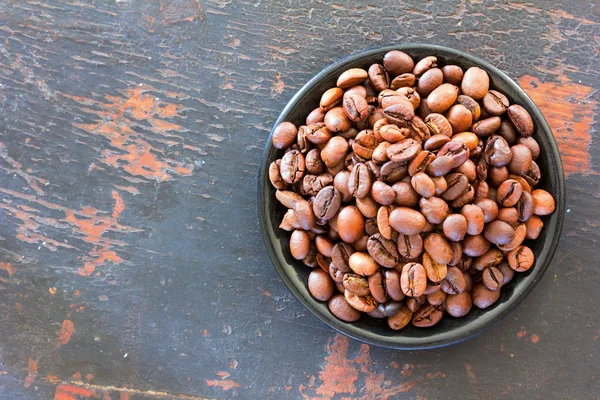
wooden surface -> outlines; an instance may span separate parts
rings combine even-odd
[[[362,398],[367,399],[600,399],[600,267],[600,149],[599,90],[600,5],[596,1],[570,0],[513,3],[485,1],[403,1],[379,7],[377,2],[338,1],[116,0],[96,1],[2,0],[0,10],[0,399],[200,399],[205,398],[288,399]],[[267,135],[278,114],[297,89],[322,68],[345,55],[372,46],[405,42],[435,43],[465,50],[493,63],[513,76],[541,107],[559,142],[567,177],[567,214],[561,243],[546,275],[522,306],[498,326],[472,341],[436,351],[397,352],[370,347],[336,334],[312,316],[288,293],[269,262],[258,228],[255,191],[258,166]]]

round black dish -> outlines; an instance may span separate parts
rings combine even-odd
[[[416,328],[410,325],[400,331],[394,331],[389,328],[386,320],[378,320],[363,314],[358,322],[346,323],[336,318],[329,310],[326,303],[315,300],[308,291],[307,278],[310,270],[291,256],[289,249],[289,233],[277,228],[285,212],[274,196],[275,191],[268,180],[268,167],[271,162],[281,157],[283,151],[273,148],[270,135],[267,140],[258,177],[258,201],[259,221],[264,241],[272,263],[286,286],[309,311],[322,321],[339,332],[366,343],[389,348],[408,350],[435,348],[457,343],[476,336],[497,323],[515,309],[531,291],[547,270],[559,241],[564,218],[565,202],[564,173],[557,145],[550,128],[539,109],[521,88],[503,72],[483,60],[457,50],[433,45],[412,44],[376,48],[353,54],[327,67],[310,80],[289,102],[281,113],[274,126],[284,121],[290,121],[298,126],[303,124],[307,114],[318,106],[321,95],[326,89],[334,86],[339,75],[348,68],[361,67],[366,69],[375,62],[381,63],[384,53],[394,49],[401,50],[412,56],[416,61],[428,55],[436,55],[439,65],[454,64],[467,68],[477,65],[487,71],[491,80],[491,87],[505,93],[511,102],[522,105],[532,116],[536,128],[534,136],[541,146],[541,157],[537,160],[543,177],[538,187],[549,191],[556,198],[556,209],[553,214],[542,218],[545,224],[539,239],[525,242],[536,254],[535,266],[525,273],[516,273],[514,279],[502,290],[500,299],[489,309],[481,310],[474,307],[467,316],[457,319],[446,314],[440,323],[430,328]]]

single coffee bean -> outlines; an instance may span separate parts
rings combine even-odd
[[[463,94],[457,97],[457,103],[465,107],[470,112],[472,117],[472,121],[474,122],[478,121],[481,115],[481,108],[479,104],[476,100],[469,96]]]
[[[341,74],[337,81],[337,86],[343,89],[351,87],[360,84],[365,81],[368,77],[368,73],[364,69],[358,68],[353,68],[348,70],[347,70]]]
[[[338,136],[334,136],[329,140],[321,150],[321,158],[326,166],[331,168],[339,164],[343,160],[346,155],[349,146],[347,141],[343,138]]]
[[[414,62],[412,58],[404,52],[397,50],[392,50],[384,55],[383,59],[383,63],[384,67],[391,75],[396,76],[406,73],[411,72],[414,67]]]
[[[321,219],[328,220],[334,216],[339,211],[341,204],[342,198],[338,191],[332,186],[327,186],[319,191],[313,203],[313,210],[316,217]]]
[[[428,151],[420,151],[417,155],[410,163],[408,167],[408,172],[411,177],[417,174],[425,171],[427,167],[436,157],[434,154]]]
[[[482,209],[474,205],[470,204],[464,206],[461,211],[461,214],[466,218],[467,222],[467,233],[470,235],[476,235],[480,234],[483,230],[485,221],[485,216]]]
[[[500,117],[495,116],[480,120],[474,123],[472,127],[472,132],[481,137],[485,137],[490,135],[497,131],[501,124],[501,120]]]
[[[368,72],[369,79],[372,86],[376,91],[381,91],[389,87],[390,81],[389,74],[381,64],[372,64],[369,69]]]
[[[333,265],[343,273],[349,272],[350,270],[349,260],[354,251],[351,246],[345,243],[341,242],[334,245],[331,256]]]
[[[477,175],[476,166],[471,159],[467,159],[463,164],[456,168],[452,170],[455,173],[460,173],[466,176],[467,179],[469,183],[474,183],[477,179]]]
[[[526,239],[534,240],[538,238],[544,225],[542,220],[536,215],[532,215],[530,219],[526,221]]]
[[[341,103],[344,94],[344,90],[338,87],[334,87],[336,88],[331,88],[325,91],[321,97],[320,104],[320,108],[325,111],[327,111]]]
[[[334,292],[334,282],[327,273],[320,269],[313,269],[309,275],[308,280],[308,287],[310,292],[312,296],[321,301],[328,301],[332,296]]]
[[[504,138],[498,135],[494,135],[489,137],[487,141],[484,149],[484,153],[485,161],[491,166],[498,167],[508,165],[512,158],[512,153],[510,148],[508,144]]]
[[[338,231],[341,239],[348,243],[354,242],[362,236],[364,229],[364,219],[358,208],[354,206],[347,206],[340,209],[337,221]]]
[[[502,221],[506,223],[514,228],[519,225],[519,215],[518,210],[514,207],[505,207],[500,209],[496,220]]]
[[[367,279],[359,275],[354,274],[350,273],[346,273],[343,278],[342,282],[345,289],[346,290],[358,296],[365,296],[370,294],[369,284]]]
[[[466,282],[463,273],[459,268],[455,267],[448,267],[447,273],[445,277],[441,282],[441,290],[446,293],[450,295],[456,295],[465,291],[466,289]]]
[[[484,254],[475,258],[472,263],[472,267],[478,271],[482,271],[487,268],[498,266],[502,261],[505,255],[501,251],[495,248],[491,248]]]
[[[451,155],[446,155],[440,156],[438,155],[426,168],[426,173],[431,176],[435,177],[442,176],[446,174],[453,168],[456,161],[456,158]]]
[[[384,313],[383,305],[381,304],[379,304],[375,309],[367,313],[370,317],[377,319],[385,319],[386,317],[386,315]]]
[[[388,161],[389,161],[389,159],[386,152],[387,152],[387,148],[391,145],[391,143],[386,141],[381,141],[373,151],[372,156],[372,161],[379,165],[383,164]]]
[[[435,113],[439,113],[444,112],[450,108],[455,102],[457,98],[459,89],[455,85],[448,83],[444,83],[436,87],[428,96],[428,106],[431,111]],[[435,70],[434,68],[423,75],[419,81],[420,86],[422,81],[426,74],[428,74]]]
[[[362,252],[355,252],[350,256],[349,261],[349,265],[353,272],[359,275],[364,276],[369,276],[373,274],[378,270],[378,266],[374,260],[369,254]]]
[[[395,194],[395,199],[394,201],[396,205],[408,207],[413,207],[417,205],[419,201],[419,196],[417,192],[413,188],[411,184],[406,182],[400,181],[402,182],[397,182],[392,185],[392,189],[394,190]]]
[[[500,294],[500,290],[496,290],[494,291],[490,290],[481,283],[478,283],[474,285],[472,292],[472,301],[475,306],[481,309],[485,309],[489,307],[495,303],[499,298]]]
[[[529,220],[532,216],[534,212],[534,201],[533,197],[529,192],[523,191],[519,200],[517,203],[516,208],[518,213],[518,217],[519,221],[524,222]]]
[[[307,115],[305,122],[307,126],[308,125],[315,123],[322,123],[327,110],[325,110],[319,107],[317,107]]]
[[[372,182],[370,174],[366,165],[362,163],[357,163],[353,168],[348,179],[348,190],[353,197],[360,198],[364,198],[370,193]]]
[[[474,133],[470,132],[462,132],[452,136],[452,140],[461,142],[468,148],[470,152],[474,151],[477,147],[480,139]]]
[[[522,272],[526,271],[531,268],[534,262],[534,255],[532,251],[529,247],[525,246],[519,246],[508,253],[507,257],[510,267],[514,270],[518,272]]]
[[[523,175],[528,171],[531,166],[533,159],[531,152],[527,146],[522,144],[518,144],[511,147],[512,158],[508,165],[508,168],[511,173],[518,175]]]
[[[412,139],[405,139],[401,141],[390,146],[387,150],[387,154],[391,161],[399,163],[406,163],[412,160],[419,152],[421,147],[418,142]]]
[[[434,196],[435,192],[435,184],[431,178],[423,172],[419,172],[413,176],[412,175],[411,184],[416,192],[423,197],[428,198]]]
[[[503,286],[509,283],[512,279],[515,271],[511,268],[510,267],[507,261],[503,261],[497,268],[501,272],[503,277],[502,286]]]
[[[402,260],[407,261],[416,259],[422,254],[423,250],[423,240],[420,234],[409,235],[399,234],[397,240],[397,248],[399,255]]]
[[[365,99],[370,96],[374,96],[376,92],[372,91],[367,92],[366,86],[362,85],[356,85],[346,89],[346,90],[344,94],[350,95],[351,94],[355,94],[365,98]]]
[[[430,113],[424,120],[429,130],[431,135],[441,134],[449,137],[453,134],[452,127],[448,119],[441,114],[435,113]],[[435,91],[442,87],[443,85]]]
[[[368,236],[374,235],[379,233],[377,226],[377,223],[376,218],[370,218],[365,221],[365,231]]]
[[[427,304],[422,306],[414,313],[412,321],[413,326],[418,327],[430,327],[438,323],[442,319],[444,311],[441,305],[436,306],[429,304]]]
[[[467,232],[467,219],[463,215],[459,214],[451,214],[443,221],[443,231],[445,236],[449,239],[453,241],[459,241],[463,240]]]
[[[278,160],[271,163],[269,167],[269,178],[272,186],[279,190],[283,190],[287,187],[287,183],[286,183],[281,176],[280,165],[281,167],[281,160]]]
[[[351,128],[347,130],[342,132],[338,132],[336,136],[341,137],[347,140],[354,139],[357,135],[359,132],[358,128],[352,127]]]
[[[328,274],[329,270],[329,266],[331,263],[331,259],[328,257],[323,256],[322,254],[318,252],[318,248],[317,250],[316,259],[319,266],[324,272]]]
[[[424,294],[427,284],[427,278],[425,269],[420,263],[409,263],[403,266],[401,277],[401,288],[404,294],[411,297],[418,297]],[[391,272],[393,271],[386,271],[386,273]]]
[[[381,137],[385,140],[391,143],[395,143],[399,142],[404,139],[410,134],[410,130],[407,128],[400,128],[397,126],[392,124],[382,125],[379,131]]]
[[[396,270],[384,270],[384,285],[386,289],[388,295],[392,300],[396,301],[400,301],[404,299],[405,295],[401,287],[401,274]]]
[[[447,271],[447,264],[443,263],[439,263],[434,260],[429,254],[428,252],[423,253],[422,264],[425,269],[427,277],[431,282],[438,283],[442,281],[446,277]]]
[[[482,99],[488,91],[489,87],[489,77],[486,72],[486,71],[478,67],[470,67],[464,74],[461,84],[461,90],[463,94],[471,97],[476,100]]]
[[[328,305],[330,311],[338,318],[346,322],[355,322],[360,318],[361,314],[359,311],[350,306],[350,305],[342,294],[336,294],[329,300]]]
[[[412,72],[415,76],[420,77],[427,71],[432,68],[435,68],[437,65],[437,57],[433,56],[427,56],[422,59],[416,63],[414,67]]]
[[[349,153],[348,153],[344,160],[344,164],[346,167],[348,171],[352,171],[355,165],[360,164],[365,164],[367,160],[367,159],[364,158],[360,156],[355,152],[351,152]],[[355,145],[354,141],[352,141],[352,145]]]
[[[352,124],[346,113],[342,107],[332,107],[326,114],[324,118],[324,122],[328,130],[333,133],[345,131],[351,128]],[[325,140],[326,132],[324,133],[322,128],[319,129],[320,132],[313,135],[320,137],[319,141],[317,142],[314,139],[310,142],[316,143],[322,143],[326,142],[329,138]],[[311,136],[308,136],[309,140],[311,139]]]
[[[434,151],[439,150],[442,146],[451,141],[450,137],[447,136],[443,134],[436,134],[431,136],[430,137],[430,138],[425,141],[423,148],[428,151]]]
[[[494,116],[498,116],[503,114],[508,108],[510,104],[509,101],[505,95],[495,90],[489,90],[485,95],[482,100],[483,107],[485,111]]]
[[[533,213],[539,216],[544,215],[549,215],[554,211],[555,207],[555,203],[554,199],[551,194],[544,190],[540,189],[536,189],[531,193],[534,202],[534,206]]]
[[[365,196],[367,197],[361,198],[356,198],[356,205],[364,217],[369,218],[375,218],[379,207],[379,204],[369,195]]]
[[[409,122],[415,117],[414,108],[410,101],[402,101],[385,108],[384,107],[383,113],[385,118],[386,118],[392,123],[397,125],[401,127],[406,127]],[[402,96],[397,96],[404,99],[406,99]]]
[[[318,251],[323,255],[328,258],[332,257],[332,253],[334,245],[334,243],[328,238],[324,236],[320,235],[318,235],[315,239],[315,245]]]
[[[481,200],[489,198],[489,192],[490,188],[486,181],[481,180],[477,180],[474,184],[475,192],[475,199],[474,199],[476,203],[480,201]]]
[[[384,315],[388,317],[391,317],[395,315],[402,309],[404,305],[401,301],[390,301],[383,304],[381,304],[377,307],[380,308]]]
[[[443,81],[443,75],[442,71],[438,68],[430,68],[421,75],[418,80],[417,85],[417,91],[420,95],[424,97],[429,95],[433,90],[442,85]],[[431,110],[435,112],[431,107],[428,101],[428,105]]]
[[[464,272],[470,269],[472,264],[472,258],[463,254],[460,261],[455,265],[460,269],[460,270]],[[462,244],[461,247],[462,249]]]
[[[333,176],[327,173],[324,173],[319,175],[305,175],[302,180],[302,190],[304,195],[312,196],[316,196],[319,191],[333,183]]]
[[[455,295],[448,295],[445,300],[445,309],[447,313],[454,317],[459,318],[464,316],[470,312],[472,305],[471,294],[467,291],[465,291]]]
[[[525,240],[526,234],[526,227],[523,223],[515,228],[515,236],[513,240],[509,244],[503,245],[497,245],[498,248],[503,251],[506,252],[510,251],[518,247]]]
[[[412,318],[412,311],[407,307],[403,305],[396,314],[393,315],[388,318],[388,323],[389,327],[393,330],[400,330],[407,326],[410,322]]]
[[[350,172],[345,170],[336,174],[333,182],[335,189],[339,192],[342,197],[342,202],[349,202],[353,197],[348,188],[348,183]]]
[[[297,134],[297,129],[295,125],[290,122],[281,122],[273,131],[272,136],[272,140],[273,146],[279,149],[284,149],[290,146],[295,142]]]
[[[417,311],[420,307],[426,304],[427,304],[427,297],[424,295],[417,297],[409,297],[406,301],[407,308],[413,313]]]
[[[463,253],[470,257],[476,257],[484,254],[488,251],[490,247],[490,243],[483,235],[479,234],[480,235],[467,235],[461,243],[463,248]]]
[[[391,90],[396,90],[403,87],[411,87],[415,84],[416,80],[416,77],[411,73],[403,73],[393,79],[390,85]]]
[[[390,205],[394,203],[395,197],[395,193],[393,189],[388,185],[381,181],[377,181],[373,183],[371,190],[371,195],[374,200],[381,205]]]
[[[504,207],[511,207],[515,205],[521,197],[522,191],[522,187],[517,181],[509,179],[505,181],[498,187],[497,194],[497,202]]]
[[[524,145],[528,147],[532,155],[532,159],[534,160],[538,158],[540,154],[541,151],[539,145],[536,140],[532,137],[522,137],[518,139],[518,144],[520,144]]]
[[[452,157],[453,161],[453,167],[451,168],[456,168],[463,164],[469,157],[470,153],[469,149],[465,145],[464,143],[457,141],[451,141],[444,145],[439,151],[437,155],[439,157],[446,155]]]
[[[523,176],[524,179],[532,186],[534,186],[538,184],[541,178],[541,172],[538,165],[535,161],[532,161],[531,165],[529,169]]]
[[[281,161],[280,168],[280,173],[282,178],[286,183],[293,184],[299,181],[303,176],[305,172],[305,162],[303,154],[296,150],[291,150],[284,155]]]
[[[499,220],[495,220],[497,221],[493,221],[486,226],[483,232],[486,239],[492,243],[499,245],[505,245],[511,242],[514,238],[515,232],[511,225]]]
[[[305,157],[305,166],[307,171],[311,174],[317,175],[323,172],[324,168],[324,164],[320,156],[320,151],[317,149],[313,149],[308,151]]]
[[[388,268],[394,268],[399,261],[400,257],[396,243],[389,239],[384,238],[381,234],[376,234],[369,237],[367,245],[368,252],[375,261],[382,266]]]
[[[480,200],[475,204],[482,210],[484,214],[484,223],[488,223],[494,220],[498,215],[499,211],[497,203],[490,199],[484,199]]]
[[[358,122],[364,120],[368,115],[368,104],[366,98],[361,96],[357,94],[345,94],[342,101],[343,107],[347,117],[354,122]]]
[[[495,267],[485,269],[482,273],[482,281],[485,286],[490,290],[497,290],[503,285],[504,279],[502,273]]]
[[[397,93],[405,97],[412,104],[414,109],[415,109],[419,106],[420,102],[420,97],[419,93],[412,88],[408,87],[404,87],[396,90]],[[386,108],[385,106],[382,108]]]
[[[368,288],[371,294],[376,301],[380,303],[385,303],[389,300],[385,286],[385,280],[383,271],[379,270],[372,275],[368,277]]]
[[[419,204],[421,212],[425,217],[428,222],[432,224],[438,224],[443,222],[450,213],[450,209],[447,203],[442,199],[438,197],[431,197],[430,199],[422,198],[419,200]]]
[[[450,204],[452,208],[462,208],[463,206],[472,202],[474,198],[475,192],[473,186],[470,184],[468,184],[467,187],[460,196],[453,200]]]
[[[447,296],[448,295],[444,292],[440,290],[437,291],[431,294],[427,295],[427,302],[432,305],[437,306],[443,305],[444,302]]]
[[[424,227],[425,227],[426,221],[425,217],[419,212],[410,208],[404,207],[397,207],[390,213],[389,222],[393,229],[402,234],[409,235],[413,235],[421,232]]]
[[[308,233],[304,231],[300,230],[294,230],[290,238],[290,242],[289,247],[290,247],[290,251],[293,257],[298,260],[303,260],[308,254],[310,247],[310,239]]]
[[[508,109],[508,115],[510,120],[519,132],[523,137],[529,137],[533,134],[534,130],[534,126],[533,121],[530,115],[525,108],[517,104],[512,104]]]
[[[488,171],[488,175],[487,179],[492,188],[498,188],[502,183],[508,179],[509,173],[507,166],[496,167],[490,166]]]
[[[407,105],[410,104],[414,111],[414,106],[412,102],[407,98],[406,93],[399,93],[398,91],[387,89],[380,92],[377,98],[380,105],[383,110],[393,105],[399,104],[403,104]],[[408,88],[412,91],[415,90]]]
[[[383,206],[379,208],[377,214],[377,218],[376,216],[378,230],[384,238],[389,239],[393,239],[395,236],[395,232],[392,228],[389,223],[389,216],[390,212],[394,209],[394,206]]]
[[[424,239],[424,246],[425,250],[431,257],[435,261],[440,264],[448,264],[451,260],[453,255],[452,250],[449,244],[445,238],[441,235],[437,233],[432,233]]]
[[[466,190],[469,184],[467,177],[463,174],[459,173],[453,173],[451,174],[447,174],[445,178],[448,186],[446,190],[442,195],[442,199],[449,201],[455,200],[457,198]]]
[[[435,193],[438,197],[439,196],[444,193],[447,189],[448,185],[446,179],[442,176],[438,177],[431,177],[434,182],[436,189],[435,188]]]
[[[513,124],[508,120],[503,120],[497,132],[498,135],[503,137],[507,142],[511,146],[516,145],[519,138],[519,134]]]
[[[458,266],[461,261],[463,254],[461,242],[457,241],[451,241],[450,244],[453,254],[452,258],[449,264],[447,265],[454,266]]]
[[[441,68],[444,78],[444,82],[446,82],[454,85],[458,85],[463,77],[463,72],[462,68],[456,65],[447,65]]]

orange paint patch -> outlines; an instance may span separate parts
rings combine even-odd
[[[521,330],[523,331],[518,332],[516,335],[517,338],[521,338],[525,336],[526,336],[527,333],[526,330]]]
[[[597,104],[591,97],[593,88],[570,81],[562,72],[558,77],[558,82],[542,82],[537,78],[527,75],[519,78],[519,84],[539,107],[547,120],[554,133],[561,155],[566,176],[572,173],[591,173],[590,165],[590,154],[588,149],[591,138],[590,132]]]
[[[540,338],[536,335],[534,333],[531,337],[532,344],[533,343],[538,343],[539,339]]]
[[[124,203],[118,192],[113,190],[112,193],[112,197],[115,201],[115,205],[113,209],[112,217],[116,219],[117,217],[118,219],[120,215],[126,208]]]
[[[65,345],[69,342],[74,331],[74,325],[72,321],[68,320],[64,320],[62,324],[61,328],[58,333],[58,340],[60,344]]]
[[[34,382],[37,375],[38,367],[38,360],[31,357],[29,357],[28,362],[28,374],[24,382],[24,387],[28,387]]]
[[[475,383],[476,381],[476,377],[475,373],[474,373],[471,365],[469,364],[465,364],[465,368],[466,372],[470,379],[472,383]]]
[[[138,132],[148,130],[159,137],[175,137],[171,132],[184,130],[182,126],[164,119],[178,117],[183,109],[182,105],[163,101],[156,97],[157,92],[151,85],[142,85],[125,90],[122,97],[109,95],[105,96],[105,102],[75,96],[65,95],[66,97],[83,104],[93,106],[93,108],[84,108],[85,111],[97,117],[97,122],[89,124],[74,123],[73,125],[91,134],[101,135],[108,139],[113,149],[105,149],[101,151],[100,161],[115,168],[120,168],[132,175],[158,181],[166,181],[171,179],[176,175],[190,176],[195,166],[191,163],[178,161],[166,155],[164,150],[152,146],[151,141],[155,139],[148,132]]]
[[[277,74],[276,72],[275,81],[271,88],[271,92],[278,95],[282,93],[285,87],[285,83],[281,80],[281,76],[278,72]]]
[[[341,335],[336,335],[326,348],[329,354],[325,359],[324,367],[319,373],[319,383],[314,392],[316,396],[306,393],[312,385],[309,379],[308,386],[300,385],[298,389],[304,399],[331,399],[341,394],[344,399],[358,392],[357,383],[361,388],[360,393],[362,393],[361,399],[381,399],[385,400],[394,398],[400,394],[409,392],[420,382],[424,380],[423,375],[414,380],[395,385],[385,378],[384,374],[373,373],[373,363],[370,357],[370,347],[365,344],[361,345],[358,355],[352,359],[348,358],[350,339]],[[429,374],[429,378],[444,377],[443,373],[439,372],[434,374]]]
[[[224,379],[225,378],[226,378],[230,377],[230,374],[228,372],[224,371],[218,371],[217,370],[216,375]]]
[[[140,194],[139,190],[136,188],[132,186],[124,186],[114,185],[114,187],[120,190],[128,192],[135,195],[136,194]]]
[[[0,262],[0,270],[3,270],[7,272],[10,278],[11,277],[15,274],[15,271],[12,265],[8,263],[4,263]]]
[[[79,387],[67,384],[59,384],[56,388],[54,400],[75,400],[91,398],[99,398],[95,391],[83,387]]]
[[[240,386],[238,383],[233,380],[208,380],[207,378],[206,382],[208,386],[213,387],[217,387],[225,391],[227,391],[235,388],[239,388]]]

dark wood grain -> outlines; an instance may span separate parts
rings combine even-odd
[[[488,1],[405,1],[378,7],[375,2],[176,0],[151,1],[131,0],[101,1],[11,0],[0,2],[0,357],[0,398],[76,400],[80,399],[329,398],[597,399],[599,391],[600,318],[595,306],[599,300],[600,218],[599,55],[600,9],[594,2],[560,0],[510,4]],[[308,79],[328,64],[352,52],[373,46],[405,42],[435,43],[469,51],[497,65],[516,79],[540,106],[558,137],[567,175],[567,216],[561,242],[549,271],[525,303],[504,322],[474,340],[445,349],[406,353],[372,348],[338,335],[312,317],[294,300],[277,277],[263,247],[256,216],[256,176],[267,133],[284,105]]]

